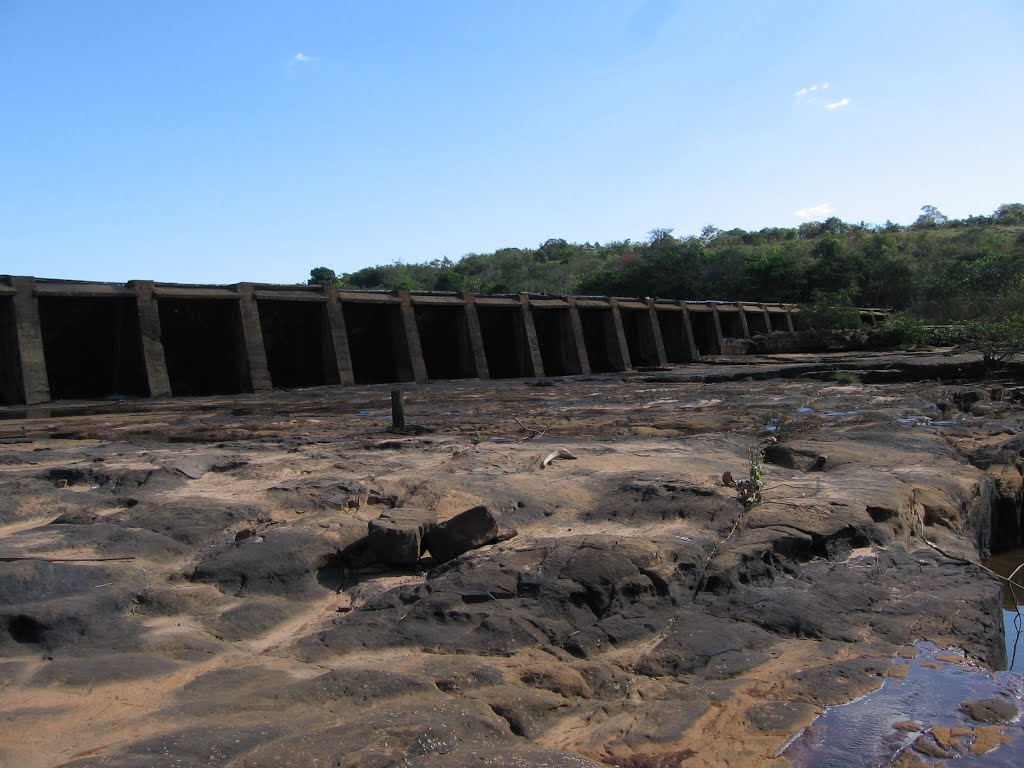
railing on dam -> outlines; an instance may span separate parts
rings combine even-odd
[[[795,305],[580,296],[443,294],[437,293],[354,291],[318,287],[247,284],[208,286],[131,281],[125,285],[0,276],[0,404],[34,404],[52,400],[111,396],[179,396],[240,393],[285,388],[447,379],[537,377],[624,371],[636,367],[688,362],[729,351],[729,339],[794,332]],[[885,310],[864,309],[861,320],[870,325],[885,321]]]

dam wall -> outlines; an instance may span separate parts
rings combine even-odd
[[[514,378],[589,374],[696,361],[731,351],[730,340],[794,332],[795,304],[519,294],[501,295],[358,291],[313,286],[240,283],[232,285],[186,285],[137,280],[121,284],[0,276],[0,405],[31,404],[67,399],[96,399],[113,396],[159,397],[229,394],[285,388],[476,378]],[[886,310],[861,309],[862,322],[871,326],[885,321]]]

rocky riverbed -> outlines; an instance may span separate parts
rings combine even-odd
[[[405,386],[409,429],[391,433],[390,386],[331,388],[223,398],[59,404],[45,409],[0,409],[0,569],[0,763],[12,766],[551,766],[659,767],[784,765],[801,756],[785,747],[822,713],[893,682],[963,659],[980,673],[1005,666],[1001,582],[975,562],[1020,543],[1024,406],[1020,380],[977,380],[978,359],[922,353],[747,358],[630,374],[552,380],[466,381]],[[949,721],[888,723],[879,730],[889,746],[863,764],[943,762],[955,727],[960,760],[1022,760],[1019,685],[993,688],[988,706],[952,701]],[[427,549],[417,564],[384,563],[367,540],[368,524],[386,513],[444,520],[485,505],[498,526],[490,542],[443,562]],[[744,505],[736,486],[762,451],[765,476],[760,501]]]

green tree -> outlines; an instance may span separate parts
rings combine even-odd
[[[919,229],[926,228],[938,228],[949,222],[948,218],[936,207],[932,205],[926,205],[921,208],[921,213],[912,226]]]
[[[805,267],[796,256],[776,249],[765,251],[755,251],[746,258],[745,272],[750,291],[750,298],[758,298],[763,301],[798,301],[803,297],[806,279]]]
[[[998,224],[1014,226],[1024,226],[1024,204],[1018,203],[1000,205],[993,214],[993,218]]]
[[[339,279],[335,271],[329,268],[321,266],[311,269],[307,285],[320,285],[326,287],[332,287],[339,285]]]
[[[808,271],[809,284],[811,288],[830,293],[843,293],[853,296],[859,295],[860,279],[862,272],[859,255],[851,249],[842,237],[829,233],[818,240],[813,247],[811,253],[813,260]]]

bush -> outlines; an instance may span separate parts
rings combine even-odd
[[[831,332],[863,328],[858,308],[854,307],[848,293],[840,291],[831,293],[821,292],[816,292],[811,303],[802,305],[799,316],[802,326],[819,334],[827,334]]]
[[[921,318],[907,313],[896,313],[888,317],[883,325],[872,330],[871,335],[873,341],[880,346],[904,348],[918,346],[928,343],[930,336],[929,332]]]
[[[961,323],[964,340],[962,346],[978,350],[982,352],[986,368],[993,370],[999,369],[1004,362],[1024,352],[1024,316],[1019,315],[1000,320],[974,320]]]
[[[934,326],[929,329],[929,341],[932,345],[944,347],[950,346],[955,347],[960,347],[966,345],[968,341],[968,333],[963,322],[948,325]]]
[[[857,373],[850,371],[835,371],[830,378],[838,384],[847,385],[853,385],[863,383],[860,377]]]

